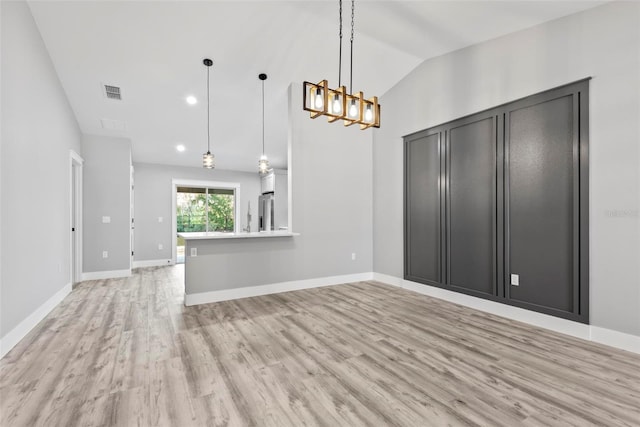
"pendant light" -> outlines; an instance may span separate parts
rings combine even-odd
[[[263,175],[269,173],[269,162],[267,157],[265,153],[265,112],[264,103],[265,99],[264,90],[264,85],[267,75],[261,72],[258,76],[262,83],[262,154],[260,158],[258,163],[259,167],[259,174]]]
[[[210,151],[210,75],[210,68],[213,64],[213,60],[207,58],[203,60],[203,64],[207,67],[207,152],[203,154],[203,167],[209,169],[213,169],[215,166],[215,157]]]
[[[345,126],[360,124],[360,129],[366,129],[372,127],[380,128],[380,108],[377,97],[365,99],[362,92],[354,93],[347,93],[346,88],[341,85],[342,45],[342,0],[339,0],[339,54],[338,89],[329,89],[327,79],[316,84],[305,81],[303,85],[303,109],[310,112],[310,118],[316,118],[322,115],[327,116],[329,122],[343,120]],[[350,67],[350,85],[349,90],[353,91],[353,52],[355,12],[355,0],[351,0],[351,7]]]

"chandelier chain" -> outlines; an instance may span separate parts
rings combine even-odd
[[[342,0],[339,0],[339,62],[338,83],[338,87],[342,86],[341,85],[341,74],[342,54],[342,41],[343,37],[342,22],[343,22],[342,15]]]
[[[355,5],[354,7],[355,0],[351,0],[351,24],[350,47],[350,82],[349,93],[353,93],[353,52],[354,30],[354,11]]]

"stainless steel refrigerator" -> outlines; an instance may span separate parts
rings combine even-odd
[[[259,231],[274,231],[274,203],[275,199],[273,193],[267,193],[259,196]]]

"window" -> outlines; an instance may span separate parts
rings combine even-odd
[[[177,232],[233,232],[235,228],[235,191],[232,189],[228,189],[201,187],[182,187],[178,186],[176,190],[176,218]]]
[[[185,241],[178,233],[201,232],[238,232],[241,224],[240,208],[241,194],[240,183],[234,182],[190,180],[173,178],[171,183],[172,199],[172,226],[173,230],[172,255],[173,263],[183,263],[185,259]]]

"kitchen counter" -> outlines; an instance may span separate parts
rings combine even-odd
[[[188,232],[178,233],[178,235],[186,240],[213,240],[236,239],[270,238],[277,237],[289,237],[298,236],[301,234],[283,230],[278,230],[274,231],[248,232],[233,233],[215,232]]]

